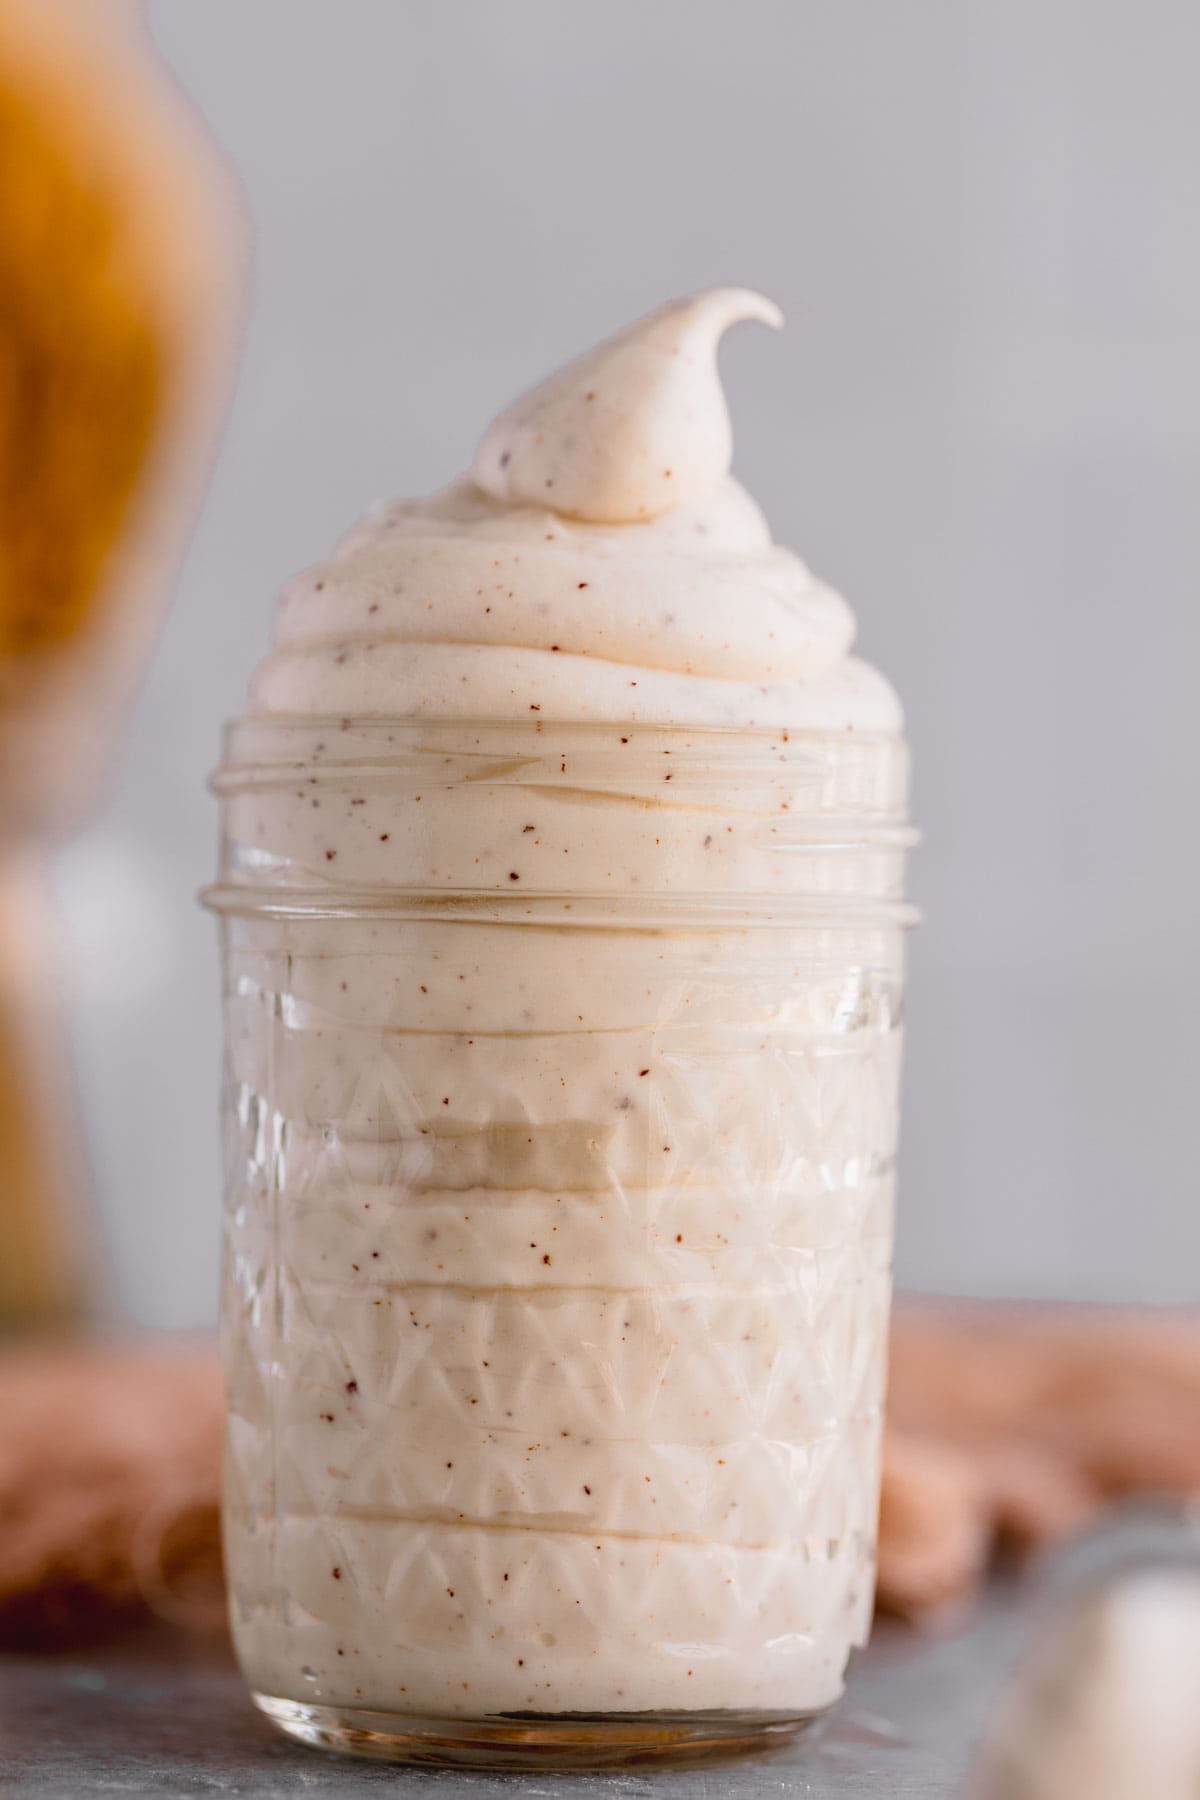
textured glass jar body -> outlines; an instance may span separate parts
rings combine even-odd
[[[670,730],[258,721],[233,728],[221,774],[226,850],[211,902],[222,914],[226,998],[228,1175],[224,1329],[230,1401],[225,1537],[237,1649],[255,1697],[295,1735],[379,1754],[565,1763],[718,1745],[792,1727],[833,1702],[871,1611],[900,1039],[905,752],[895,739]]]

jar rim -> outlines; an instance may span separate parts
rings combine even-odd
[[[800,761],[805,753],[825,761],[835,753],[856,762],[874,756],[907,758],[907,741],[901,733],[753,726],[640,723],[594,720],[472,718],[455,719],[381,715],[362,717],[311,714],[251,714],[227,721],[222,729],[220,762],[209,778],[210,789],[222,795],[254,768],[296,767],[299,760],[318,770],[343,771],[348,763],[361,764],[365,748],[384,766],[416,753],[503,754],[519,743],[528,756],[554,754],[557,747],[626,754],[631,763],[638,753],[720,763],[722,769],[732,769],[740,760],[748,769],[765,767],[770,761]],[[303,758],[289,757],[289,747],[303,744]]]
[[[267,715],[236,720],[226,727],[223,762],[209,780],[224,814],[221,872],[203,902],[217,913],[283,918],[460,918],[569,927],[627,925],[649,899],[664,900],[678,927],[727,928],[735,915],[748,922],[906,927],[917,919],[901,892],[902,860],[917,839],[907,815],[908,747],[894,734],[618,724],[596,721],[366,719]],[[495,819],[566,802],[580,857],[565,864],[533,838],[533,865],[516,874],[491,839]],[[334,808],[388,808],[387,830],[369,838],[355,831],[335,875],[313,848],[309,802]],[[659,877],[650,882],[623,872],[629,842],[655,860]],[[264,840],[263,807],[278,797],[283,843]],[[731,858],[707,854],[720,831],[737,834]],[[377,847],[393,841],[417,848],[411,861]],[[484,832],[486,855],[463,837]]]
[[[630,914],[640,903],[651,904],[655,923],[641,927],[647,931],[711,930],[768,927],[831,931],[910,929],[920,922],[920,912],[910,901],[839,895],[836,901],[794,894],[655,894],[650,902],[627,894],[529,892],[518,897],[497,889],[420,890],[416,889],[363,890],[255,889],[229,881],[209,884],[198,896],[205,909],[221,915],[286,920],[357,919],[520,926],[541,925],[578,931],[629,928]]]

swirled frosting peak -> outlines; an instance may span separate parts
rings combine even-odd
[[[481,490],[504,503],[546,506],[568,517],[599,522],[629,523],[651,519],[705,496],[730,471],[733,435],[715,358],[720,337],[731,324],[752,318],[779,327],[783,317],[774,303],[746,289],[714,289],[671,303],[640,320],[565,367],[504,411],[485,433],[470,473]]]
[[[429,498],[377,507],[353,528],[329,560],[297,576],[279,598],[272,649],[252,681],[249,709],[256,714],[493,720],[587,721],[698,727],[897,730],[899,705],[884,678],[849,654],[855,623],[845,602],[772,538],[759,508],[730,475],[730,426],[715,361],[724,327],[744,317],[780,322],[771,303],[745,290],[723,289],[671,304],[577,360],[503,413],[483,438],[470,474]]]

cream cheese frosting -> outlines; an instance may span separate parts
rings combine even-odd
[[[250,710],[259,713],[414,717],[565,720],[895,732],[901,723],[898,701],[883,676],[849,654],[855,624],[844,599],[814,577],[793,552],[773,544],[763,514],[730,475],[730,423],[715,365],[719,334],[738,318],[780,322],[777,310],[758,295],[731,288],[672,303],[570,365],[507,411],[486,431],[469,475],[430,499],[380,507],[353,528],[330,560],[298,576],[279,597],[273,648],[252,683]]]
[[[905,753],[892,689],[849,652],[854,626],[845,603],[772,539],[759,509],[730,476],[730,428],[715,364],[720,332],[740,318],[779,322],[769,301],[723,289],[663,308],[551,378],[489,427],[468,475],[434,498],[380,508],[280,596],[274,637],[223,770],[230,1176],[226,1319],[230,1408],[226,1528],[235,1640],[250,1683],[268,1706],[465,1719],[501,1714],[747,1711],[794,1719],[831,1703],[870,1615],[897,1099]]]

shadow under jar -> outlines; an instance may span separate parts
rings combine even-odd
[[[901,1022],[906,749],[892,736],[576,725],[274,719],[231,726],[216,784],[224,812],[221,876],[206,898],[222,920],[228,1163],[223,1333],[230,1405],[224,1521],[235,1647],[258,1705],[293,1737],[404,1761],[566,1767],[745,1747],[789,1734],[833,1703],[871,1618]]]

